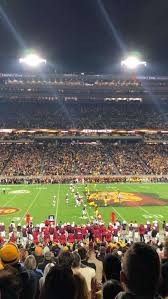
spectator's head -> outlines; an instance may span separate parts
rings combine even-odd
[[[89,293],[86,281],[84,277],[79,273],[78,274],[74,274],[76,289],[76,299],[89,299]]]
[[[35,246],[35,251],[34,252],[35,256],[42,256],[43,254],[42,247],[41,246],[37,246],[36,248]]]
[[[1,261],[3,266],[8,265],[12,265],[12,266],[16,265],[19,261],[20,255],[19,251],[16,245],[12,243],[7,243],[9,244],[5,244],[0,250],[0,255]]]
[[[101,246],[100,249],[100,254],[101,256],[105,256],[106,252],[106,250],[105,246]]]
[[[46,277],[50,270],[54,265],[54,263],[49,263],[45,266],[44,271],[43,277],[46,278]]]
[[[118,256],[110,253],[106,255],[103,261],[103,271],[105,279],[106,280],[115,279],[119,281],[120,281],[121,262]]]
[[[17,299],[19,298],[19,294],[21,290],[22,285],[21,280],[19,273],[14,267],[6,265],[4,269],[0,271],[0,298],[4,299]]]
[[[58,257],[58,264],[63,265],[70,267],[72,266],[73,260],[73,254],[69,251],[61,251]]]
[[[77,252],[73,252],[73,260],[72,267],[75,268],[80,267],[81,263],[81,259],[79,254]]]
[[[56,266],[52,267],[46,277],[44,285],[42,290],[41,299],[49,299],[47,298],[53,299],[57,298],[62,299],[75,299],[76,297],[76,284],[74,276],[72,270],[68,267],[64,265],[54,265]]]
[[[44,255],[45,260],[47,261],[51,261],[51,252],[49,251],[48,253],[47,251]]]
[[[113,279],[111,280],[106,281],[104,285],[103,286],[103,299],[114,299],[118,293],[122,291],[122,288],[120,282],[116,280]]]
[[[84,260],[88,259],[87,258],[87,251],[84,247],[80,247],[78,250],[79,256],[80,254],[81,261]]]
[[[45,256],[46,253],[50,252],[50,250],[48,246],[45,246],[43,249],[43,255]]]
[[[37,265],[36,262],[36,260],[34,256],[33,255],[29,255],[28,257],[27,255],[26,261],[25,259],[24,265],[27,270],[35,270]]]
[[[96,257],[96,253],[94,247],[89,247],[88,256],[91,257]]]
[[[20,262],[23,262],[23,264],[25,260],[29,253],[27,252],[29,251],[24,248],[20,248]]]
[[[159,257],[157,253],[154,248],[149,245],[142,243],[135,243],[129,248],[124,257],[123,262],[121,274],[120,279],[121,277],[121,282],[124,289],[139,296],[153,296],[156,292],[158,288],[160,277],[160,262]]]

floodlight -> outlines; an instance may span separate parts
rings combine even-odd
[[[134,56],[129,56],[129,57],[122,61],[121,60],[121,65],[124,66],[129,69],[136,69],[139,65],[143,65],[145,66],[148,64],[144,61],[141,61],[138,57]]]
[[[46,64],[46,60],[42,58],[36,54],[30,54],[26,55],[24,58],[20,58],[19,61],[22,64],[26,64],[28,66],[33,67],[37,67],[42,64]]]

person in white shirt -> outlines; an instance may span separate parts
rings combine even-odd
[[[80,255],[76,252],[73,253],[74,261],[73,259],[72,269],[73,273],[78,273],[82,274],[86,281],[89,292],[90,294],[96,283],[96,273],[94,269],[90,267],[86,266],[82,264],[81,265],[81,260]]]
[[[103,263],[99,260],[96,258],[96,254],[94,248],[90,248],[89,251],[89,257],[87,261],[87,262],[92,263],[94,263],[96,267],[96,278],[98,283],[100,284],[102,283],[103,267]]]

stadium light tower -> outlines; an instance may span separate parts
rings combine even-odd
[[[42,65],[46,64],[47,60],[46,62],[46,59],[41,58],[39,55],[35,54],[28,54],[22,58],[19,59],[19,61],[20,63],[30,67],[32,68],[36,68]]]
[[[130,70],[135,70],[141,65],[145,66],[145,68],[147,64],[146,61],[142,61],[136,56],[128,56],[127,58],[121,61],[121,66],[123,66]]]

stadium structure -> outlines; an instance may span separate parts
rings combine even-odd
[[[168,77],[136,77],[135,75],[125,74],[116,76],[110,75],[65,74],[44,74],[36,73],[8,74],[0,73],[0,116],[1,142],[13,140],[21,142],[45,142],[47,141],[60,143],[61,141],[74,143],[85,142],[91,142],[116,145],[125,143],[128,147],[130,142],[137,144],[140,148],[142,144],[155,144],[160,146],[167,143],[168,129],[168,121],[167,117],[168,111]],[[162,171],[158,172],[149,171],[149,174],[162,175]],[[129,175],[143,174],[141,170],[139,173],[129,171]],[[115,173],[121,174],[120,171]],[[165,170],[163,174],[167,174]]]
[[[166,101],[167,99],[168,77],[158,76],[159,77],[149,76],[139,76],[127,74],[126,73],[119,75],[88,75],[83,73],[79,74],[32,74],[28,73],[20,74],[10,74],[0,73],[1,100],[28,100],[37,101],[42,100],[55,101],[59,100],[68,101],[68,100],[75,101],[104,101],[102,102],[111,101],[137,101],[141,102],[149,100],[150,102],[155,96],[158,101]]]
[[[60,185],[66,183],[99,184],[99,187],[90,187],[91,193],[86,202],[91,206],[96,204],[102,207],[110,206],[117,207],[120,215],[122,206],[130,206],[130,201],[133,206],[149,205],[154,206],[163,206],[167,204],[165,197],[157,194],[157,201],[153,202],[155,197],[151,195],[154,186],[149,187],[150,191],[142,195],[139,189],[133,191],[130,186],[125,183],[136,183],[167,182],[168,178],[167,172],[168,168],[168,150],[167,146],[168,138],[168,77],[145,77],[127,73],[119,75],[66,74],[27,72],[17,74],[1,73],[0,78],[0,178],[1,184],[8,184],[13,186],[18,183],[23,185],[44,183],[49,184],[57,183],[56,192],[60,198]],[[119,191],[110,191],[109,186],[118,183]],[[30,199],[30,208],[34,207],[34,199]],[[19,192],[26,191],[25,186]],[[81,187],[85,198],[85,189]],[[48,214],[53,212],[48,209]],[[67,192],[67,186],[63,192]],[[161,214],[165,214],[162,209]],[[122,193],[120,198],[120,189]]]

